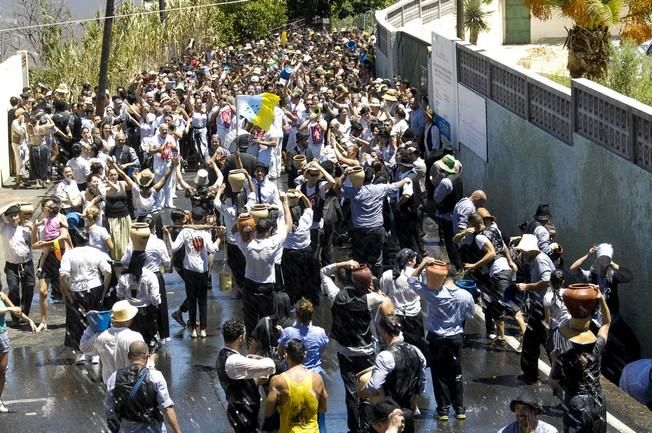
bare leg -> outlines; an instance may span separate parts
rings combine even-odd
[[[6,378],[6,372],[8,364],[9,355],[8,351],[7,353],[0,353],[0,399],[2,396],[2,392],[3,394]]]
[[[521,337],[524,334],[527,328],[527,326],[523,316],[523,314],[520,310],[515,313],[515,319],[518,325]]]
[[[500,319],[495,320],[497,339],[500,340],[504,340],[505,338],[505,325],[504,320]]]
[[[39,295],[40,317],[40,323],[36,331],[47,330],[47,308],[48,284],[45,279],[39,279]]]

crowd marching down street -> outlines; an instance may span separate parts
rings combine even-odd
[[[520,228],[501,227],[492,213],[492,198],[480,190],[464,191],[457,150],[441,138],[427,97],[399,77],[376,77],[374,61],[375,36],[360,32],[334,33],[304,29],[289,31],[241,45],[198,50],[190,43],[182,57],[151,71],[144,71],[111,93],[103,116],[95,116],[97,96],[89,84],[76,94],[64,83],[51,90],[36,85],[13,98],[9,119],[17,188],[51,188],[37,209],[22,203],[5,203],[0,212],[8,294],[0,293],[0,399],[3,391],[11,349],[7,327],[48,333],[48,296],[65,304],[65,345],[76,353],[76,364],[99,364],[105,394],[106,424],[111,432],[181,432],[184,418],[175,414],[174,393],[155,364],[170,338],[170,318],[187,329],[189,340],[207,338],[209,289],[216,278],[234,285],[244,320],[228,319],[219,326],[223,342],[216,361],[217,376],[228,400],[227,419],[235,432],[326,433],[329,397],[321,357],[328,347],[334,348],[345,396],[348,432],[415,432],[415,420],[423,416],[418,396],[434,391],[436,421],[465,421],[463,355],[465,324],[480,309],[484,312],[487,346],[504,347],[510,333],[520,342],[521,387],[509,406],[514,415],[500,432],[557,432],[557,428],[538,418],[544,408],[529,387],[540,382],[539,362],[542,346],[552,367],[549,383],[561,406],[564,432],[607,432],[607,407],[599,375],[626,381],[652,366],[648,362],[621,376],[625,363],[638,359],[636,339],[619,314],[618,285],[632,280],[632,273],[615,261],[616,253],[608,242],[587,246],[587,254],[571,263],[557,237],[552,208],[543,202]],[[164,273],[174,270],[185,283],[185,302],[176,306],[167,301]],[[313,314],[324,302],[331,314],[330,330],[313,324]],[[437,257],[425,247],[427,237],[440,239],[442,254]],[[652,393],[649,388],[630,392],[649,404]],[[192,208],[179,210],[175,204],[185,194]],[[228,263],[228,273],[217,272],[218,255]],[[30,311],[36,290],[40,309]],[[0,413],[10,410],[0,400]]]

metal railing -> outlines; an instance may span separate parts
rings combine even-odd
[[[629,160],[647,170],[652,171],[652,107],[648,106],[586,79],[573,80],[570,89],[522,68],[502,63],[488,56],[487,53],[472,46],[457,44],[457,62],[458,82],[496,102],[568,144],[573,145],[573,133],[579,134]]]

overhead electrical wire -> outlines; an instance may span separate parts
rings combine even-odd
[[[109,17],[105,16],[72,20],[50,23],[39,24],[0,29],[0,33],[3,33],[20,30],[40,28],[54,26],[73,24],[79,24],[99,20],[103,21],[109,18],[114,18],[112,19],[141,15],[158,14],[162,11],[158,9],[148,11],[143,11],[125,14],[115,14]],[[230,1],[223,1],[201,5],[190,5],[171,8],[167,8],[164,10],[166,13],[190,9],[201,8],[216,6],[244,3],[251,1],[252,0],[234,0]]]

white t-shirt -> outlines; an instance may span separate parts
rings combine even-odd
[[[489,272],[491,278],[496,274],[502,271],[510,271],[511,269],[507,260],[505,256],[500,256],[495,259],[492,263]],[[492,245],[491,241],[484,235],[480,234],[475,236],[475,242],[478,249],[482,250],[483,246],[488,243],[488,244]]]
[[[110,238],[110,235],[106,229],[106,228],[99,226],[95,224],[88,229],[88,235],[89,239],[88,241],[88,245],[96,248],[109,255],[109,251],[106,245],[106,240]]]
[[[172,251],[176,252],[183,246],[185,250],[184,263],[184,269],[200,273],[208,271],[208,254],[218,251],[219,240],[214,243],[211,238],[210,232],[206,230],[200,230],[192,228],[183,228],[171,246]]]
[[[552,290],[548,290],[544,296],[543,301],[544,308],[551,308],[551,317],[550,328],[554,329],[558,328],[571,318],[570,314],[564,304],[562,296],[565,289],[560,289],[558,298],[554,297],[554,294]]]

